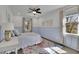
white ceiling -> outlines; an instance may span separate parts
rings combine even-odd
[[[43,13],[40,15],[42,15],[50,11],[52,11],[59,8],[66,6],[64,5],[9,5],[9,7],[14,15],[29,15],[28,11],[30,7],[31,8],[40,8],[42,10],[39,10]],[[29,14],[32,15],[32,14],[33,13]]]

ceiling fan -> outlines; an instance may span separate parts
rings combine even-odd
[[[33,13],[35,16],[38,12],[38,14],[41,14],[40,9],[41,8],[29,8],[30,11],[27,13]]]

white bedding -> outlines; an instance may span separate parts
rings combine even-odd
[[[18,38],[20,43],[20,47],[23,48],[28,46],[32,46],[32,45],[40,43],[42,40],[41,36],[38,34],[33,32],[30,32],[26,33],[22,33]]]

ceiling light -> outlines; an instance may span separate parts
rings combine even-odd
[[[36,14],[36,11],[33,11],[33,14]]]

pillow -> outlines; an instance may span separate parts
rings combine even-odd
[[[19,36],[20,34],[17,30],[13,30],[13,32],[15,36]]]

